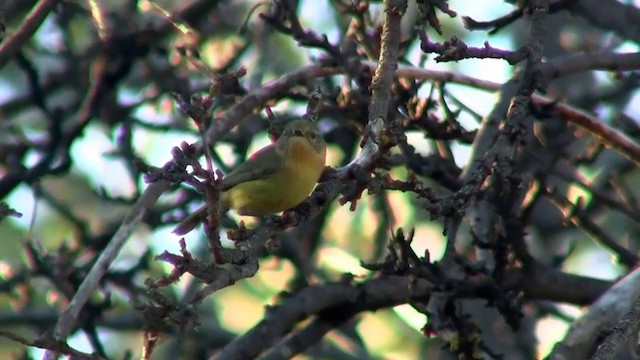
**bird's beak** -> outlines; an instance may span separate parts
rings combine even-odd
[[[293,134],[294,136],[298,136],[303,137],[304,135],[302,131],[302,130],[299,129],[295,129]]]

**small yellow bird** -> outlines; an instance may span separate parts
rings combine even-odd
[[[318,180],[325,166],[326,150],[325,142],[316,126],[312,122],[305,120],[294,120],[287,124],[282,134],[275,143],[267,146],[259,150],[243,163],[234,168],[230,173],[223,178],[221,186],[221,204],[223,212],[231,208],[237,211],[241,215],[258,216],[283,211],[298,205],[310,194]],[[181,235],[188,233],[206,218],[207,206],[205,205],[186,218],[174,229],[174,233]]]

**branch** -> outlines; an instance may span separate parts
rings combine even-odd
[[[17,312],[5,311],[0,311],[0,328],[18,327],[22,326],[35,327],[46,327],[54,325],[59,317],[57,309],[50,307],[36,307],[23,309]],[[179,327],[168,325],[159,329],[161,333],[169,335],[174,334],[182,330],[187,331],[183,334],[190,338],[200,338],[204,335],[208,340],[209,345],[217,347],[221,347],[225,345],[238,335],[236,335],[220,327],[219,323],[211,319],[204,319],[196,328],[179,329]],[[137,310],[128,310],[126,311],[117,311],[101,314],[100,317],[95,319],[95,323],[98,327],[116,331],[134,332],[143,330],[148,324],[148,320]]]
[[[618,323],[611,331],[611,333],[598,348],[592,359],[597,360],[613,360],[626,342],[629,341],[633,332],[637,330],[640,323],[640,297],[635,300],[635,301],[630,311]]]
[[[408,276],[388,276],[366,281],[355,286],[349,282],[344,281],[336,283],[307,287],[295,296],[283,301],[279,306],[270,309],[262,321],[250,330],[235,339],[219,352],[210,358],[210,360],[223,359],[245,359],[254,358],[284,335],[296,323],[303,320],[311,315],[324,313],[325,320],[330,319],[337,324],[350,318],[339,310],[356,309],[355,313],[365,310],[374,310],[405,303],[413,299],[423,299],[431,292],[433,285],[424,279],[413,279]]]
[[[303,350],[325,334],[361,312],[376,310],[427,298],[434,289],[434,285],[428,280],[411,275],[402,276],[388,275],[355,284],[349,281],[343,281],[310,286],[282,300],[278,306],[268,309],[262,321],[242,335],[237,337],[219,352],[209,359],[213,360],[220,359],[254,358],[261,354],[266,357],[273,356],[283,352],[292,356]],[[570,274],[539,266],[529,272],[519,269],[511,270],[507,276],[509,288],[522,288],[525,298],[581,304],[588,304],[602,294],[611,286],[611,282]],[[492,279],[478,278],[461,284],[455,295],[459,298],[478,298],[489,287]],[[291,338],[278,342],[296,324],[314,316],[314,320],[308,326],[293,334]],[[569,287],[577,291],[566,291]]]
[[[60,315],[53,332],[53,337],[55,341],[63,342],[73,329],[78,321],[79,314],[93,291],[96,289],[100,281],[116,257],[130,235],[152,206],[170,184],[164,182],[150,185],[129,212],[125,219],[83,281],[66,308]],[[43,359],[52,359],[57,358],[57,354],[53,351],[47,351]]]
[[[65,342],[57,342],[44,338],[31,340],[2,329],[0,329],[0,337],[4,337],[27,347],[34,347],[44,349],[54,349],[58,352],[69,356],[69,358],[76,359],[102,359],[100,356],[84,353],[69,347]]]
[[[5,40],[0,45],[0,70],[4,67],[11,58],[15,55],[25,41],[26,42],[32,36],[49,13],[61,0],[41,0],[31,11],[22,22],[20,27],[12,36]]]
[[[407,2],[400,0],[385,0],[385,20],[382,33],[380,53],[370,88],[372,92],[371,101],[369,108],[369,124],[379,118],[386,119],[391,99],[391,87],[394,76],[394,72],[398,66],[398,54],[400,42],[400,21],[407,7]]]
[[[589,24],[594,25],[617,34],[623,38],[631,40],[640,44],[640,34],[634,28],[640,21],[640,9],[632,4],[626,4],[622,2],[613,0],[580,0],[573,3],[569,8],[571,12],[585,18]]]
[[[550,80],[572,75],[586,71],[592,70],[625,71],[636,70],[640,69],[640,53],[624,53],[606,52],[595,54],[575,54],[558,57],[546,62],[540,64],[539,69],[544,77],[548,80]]]
[[[527,57],[527,53],[526,48],[521,48],[515,51],[503,50],[491,47],[488,41],[485,41],[483,48],[469,47],[463,42],[455,36],[441,44],[430,41],[425,32],[421,36],[421,41],[420,46],[422,51],[426,53],[435,53],[439,55],[433,59],[437,62],[441,62],[458,61],[464,59],[474,58],[481,59],[489,58],[494,59],[501,59],[507,61],[511,66],[523,60]]]
[[[555,346],[552,352],[546,359],[550,360],[573,359],[587,359],[596,346],[598,338],[605,330],[614,326],[625,317],[640,296],[640,267],[623,278],[614,285],[595,302],[591,305],[581,318],[573,323],[565,338]]]

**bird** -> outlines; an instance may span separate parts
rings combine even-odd
[[[319,130],[313,122],[305,119],[296,119],[286,125],[283,132],[276,142],[262,148],[249,157],[246,161],[236,166],[222,179],[220,204],[223,213],[231,208],[241,215],[260,216],[280,212],[294,207],[302,202],[314,188],[324,170],[326,158],[326,144]],[[206,219],[208,206],[205,204],[178,224],[173,232],[178,235],[183,235],[191,231]]]

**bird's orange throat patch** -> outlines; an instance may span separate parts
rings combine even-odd
[[[290,140],[289,153],[290,159],[297,163],[304,164],[310,166],[316,165],[321,161],[324,165],[324,161],[325,155],[324,150],[321,152],[316,151],[310,143],[306,139],[302,138],[294,138]]]

